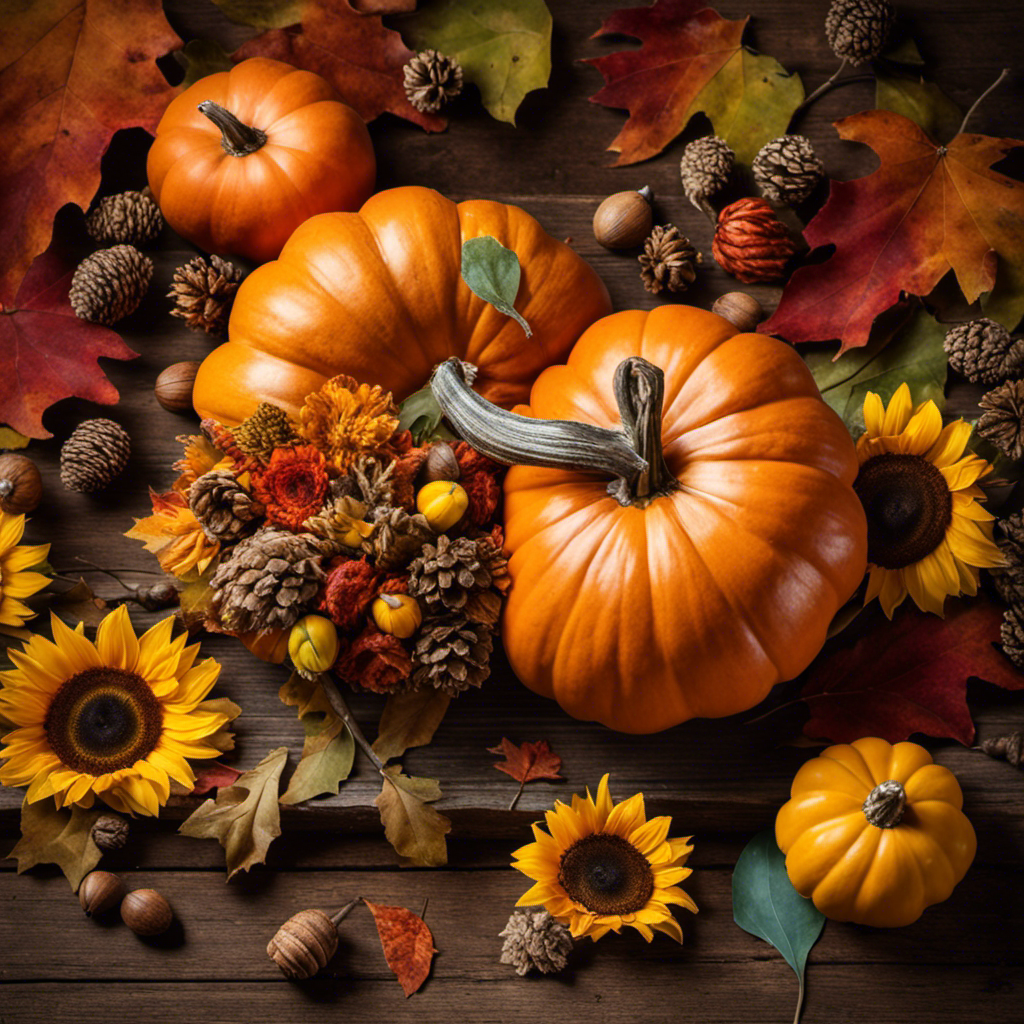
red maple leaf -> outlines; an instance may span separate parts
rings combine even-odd
[[[538,779],[562,780],[560,773],[562,762],[560,756],[554,753],[546,740],[534,742],[524,742],[520,747],[503,737],[499,746],[487,748],[490,753],[504,755],[505,761],[497,763],[493,767],[507,774],[520,783],[519,788],[511,802],[509,810],[514,809],[526,783]]]
[[[42,413],[57,400],[72,396],[104,404],[116,404],[120,395],[96,363],[99,357],[127,360],[138,357],[115,332],[106,327],[79,319],[71,308],[68,295],[72,273],[52,247],[36,259],[23,280],[12,308],[0,308],[0,423],[6,423],[22,434],[36,438],[52,437],[42,424]]]
[[[853,646],[815,664],[800,696],[808,704],[812,716],[802,729],[807,737],[846,743],[865,736],[878,736],[894,743],[918,732],[935,737],[949,737],[969,746],[976,732],[966,700],[967,678],[978,677],[1009,690],[1024,690],[1024,678],[992,644],[999,639],[1002,609],[981,596],[969,603],[958,603],[943,620],[936,616],[909,611],[875,629]]]
[[[396,976],[407,998],[419,989],[429,974],[433,955],[436,951],[430,930],[419,916],[402,907],[375,904],[363,898],[364,903],[373,915],[387,963]]]
[[[218,788],[227,788],[233,785],[243,773],[234,768],[217,762],[213,762],[204,766],[197,771],[195,784],[190,795],[202,795]]]

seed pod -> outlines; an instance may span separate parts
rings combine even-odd
[[[733,291],[720,296],[712,306],[712,311],[728,320],[743,333],[753,332],[758,324],[764,319],[764,311],[759,301],[749,294],[738,291]]]
[[[618,192],[605,198],[597,209],[593,219],[593,229],[596,240],[604,247],[612,250],[633,248],[640,245],[651,231],[653,216],[651,203],[653,195],[648,185],[640,189]]]
[[[83,880],[78,891],[80,903],[87,916],[91,917],[105,912],[113,908],[125,897],[126,885],[120,877],[112,873],[100,870],[90,872]]]
[[[0,510],[11,515],[19,515],[33,511],[40,503],[42,492],[42,486],[39,471],[33,462],[25,456],[8,453],[0,456]]]
[[[336,926],[322,910],[308,909],[295,914],[282,925],[267,945],[267,954],[289,979],[300,980],[311,977],[324,967],[337,950],[338,935]]]
[[[431,446],[424,464],[418,477],[418,482],[420,486],[436,480],[448,480],[455,481],[460,478],[461,470],[451,445],[446,442],[439,442]]]
[[[145,888],[130,892],[123,898],[121,906],[121,917],[125,924],[135,933],[142,936],[153,936],[161,934],[169,928],[173,920],[173,911],[164,897],[156,890]]]
[[[164,409],[173,412],[191,412],[193,387],[200,364],[195,361],[182,361],[169,366],[159,374],[155,382],[154,393],[157,400]]]

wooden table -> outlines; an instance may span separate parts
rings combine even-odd
[[[526,692],[501,662],[486,686],[455,701],[432,746],[406,755],[409,772],[440,778],[445,797],[438,806],[454,821],[448,869],[404,870],[383,837],[372,800],[380,786],[362,758],[338,797],[283,811],[284,835],[272,846],[267,865],[225,884],[221,848],[174,833],[196,801],[177,801],[158,822],[137,822],[127,849],[103,861],[135,887],[156,886],[175,906],[181,926],[166,940],[141,941],[121,925],[102,926],[85,919],[63,876],[41,868],[16,878],[11,861],[0,862],[0,1022],[221,1021],[565,1021],[784,1021],[792,1018],[797,981],[778,953],[733,924],[729,879],[737,856],[754,831],[769,825],[807,751],[788,744],[803,719],[798,706],[746,725],[758,710],[725,721],[692,722],[654,737],[629,737],[570,720],[557,707]],[[387,116],[370,126],[379,153],[380,185],[427,184],[454,198],[486,196],[520,204],[590,260],[608,283],[616,308],[656,304],[641,288],[634,254],[613,255],[596,246],[590,230],[591,213],[605,194],[649,183],[656,193],[658,222],[674,221],[709,255],[710,225],[682,198],[677,168],[683,144],[707,129],[698,123],[656,159],[635,168],[611,169],[605,148],[622,125],[624,114],[587,103],[601,76],[577,60],[619,47],[587,39],[616,6],[609,0],[549,0],[555,21],[551,88],[526,99],[514,130],[463,100],[447,134],[432,136]],[[887,931],[830,923],[810,957],[804,1021],[941,1022],[1020,1020],[1024,993],[1024,888],[1024,775],[955,744],[928,742],[937,760],[958,773],[979,838],[978,859],[952,897],[909,928]],[[700,915],[683,915],[684,946],[658,936],[650,946],[633,934],[580,944],[565,975],[521,980],[498,960],[501,930],[525,882],[509,865],[511,851],[529,839],[528,824],[556,799],[595,784],[606,770],[618,799],[643,788],[651,811],[675,816],[674,834],[696,834],[690,884]],[[203,357],[210,344],[168,316],[162,295],[185,247],[168,233],[158,258],[158,279],[143,307],[122,326],[139,359],[105,366],[123,398],[113,410],[65,400],[45,417],[55,437],[29,449],[44,472],[47,498],[29,526],[30,541],[53,541],[52,563],[67,568],[79,554],[106,566],[153,570],[155,562],[122,532],[148,510],[147,487],[170,484],[175,435],[195,428],[192,421],[163,411],[151,396],[154,377],[171,361]],[[304,984],[287,983],[263,950],[279,924],[302,907],[337,908],[356,895],[425,910],[439,952],[426,987],[406,1002],[384,962],[368,914],[348,918],[338,954],[322,977]],[[1005,3],[907,0],[898,5],[936,79],[964,110],[1004,67],[1018,63],[1017,21]],[[234,764],[247,769],[281,743],[298,755],[302,730],[276,696],[285,671],[257,661],[232,640],[210,637],[202,645],[225,666],[218,690],[243,705]],[[718,5],[724,16],[755,15],[748,40],[802,75],[808,91],[826,79],[836,65],[822,31],[826,0],[763,0]],[[116,487],[96,498],[64,492],[57,478],[58,446],[81,419],[110,414],[129,430],[135,446],[130,468]],[[874,158],[863,148],[838,142],[830,121],[874,104],[870,84],[854,84],[826,95],[795,126],[813,139],[832,176],[850,178],[871,170]],[[505,735],[518,742],[546,738],[564,759],[565,784],[531,783],[514,813],[506,810],[514,787],[485,751]],[[183,36],[214,36],[231,45],[247,35],[203,0],[168,0],[169,18]],[[1022,726],[1021,698],[975,683],[970,695],[981,739]],[[118,138],[105,164],[107,191],[141,185],[145,141],[137,131]],[[980,109],[973,130],[1020,137],[1020,75]],[[709,258],[689,299],[703,307],[736,285]],[[5,847],[17,836],[18,791],[0,791],[0,823]],[[362,721],[375,722],[380,703],[367,697],[352,702]],[[781,705],[796,692],[793,684],[777,688],[770,701]],[[93,576],[99,594],[117,596],[115,583]],[[771,308],[779,290],[757,287],[754,292]],[[157,616],[139,613],[135,624],[147,627]]]

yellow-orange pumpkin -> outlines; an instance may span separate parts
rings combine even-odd
[[[306,395],[318,389],[328,377],[341,373],[388,389],[399,401],[425,385],[434,366],[453,354],[478,366],[477,389],[505,406],[525,400],[534,378],[545,367],[564,358],[583,329],[611,309],[607,291],[593,269],[565,244],[549,236],[535,219],[517,207],[481,199],[455,204],[430,189],[409,186],[377,193],[356,213],[325,214],[306,221],[291,237],[278,259],[257,269],[240,285],[229,323],[229,341],[210,354],[199,369],[192,398],[198,413],[232,424],[248,416],[260,400],[272,401],[296,417]],[[516,253],[523,271],[516,306],[534,331],[530,339],[516,322],[475,295],[461,279],[461,250],[464,240],[488,234]]]
[[[764,335],[744,334],[715,314],[683,306],[664,306],[650,312],[630,311],[607,316],[585,331],[565,364],[544,370],[531,391],[528,417],[599,425],[583,449],[574,443],[565,423],[521,424],[522,446],[506,443],[521,431],[514,416],[486,406],[457,382],[458,367],[446,364],[434,379],[434,391],[456,429],[479,449],[506,462],[527,461],[539,453],[550,468],[512,467],[505,482],[505,533],[512,584],[503,618],[504,646],[514,671],[531,689],[556,699],[570,714],[631,733],[652,733],[696,716],[715,717],[739,712],[759,702],[776,682],[796,676],[821,648],[831,617],[856,589],[866,569],[865,514],[851,486],[858,470],[854,446],[842,422],[824,403],[809,371],[792,347]],[[615,380],[620,364],[639,375],[638,362],[663,370],[663,416],[652,377],[622,403]],[[593,468],[624,474],[614,497]],[[614,435],[625,407],[630,444]],[[616,454],[619,469],[602,465],[603,454]],[[637,449],[647,460],[630,465]]]

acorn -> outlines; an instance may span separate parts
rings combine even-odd
[[[126,885],[118,875],[102,870],[96,870],[86,875],[79,887],[78,893],[81,906],[88,917],[104,913],[117,905],[125,897]]]
[[[192,410],[193,404],[192,396],[194,384],[200,363],[195,361],[182,361],[169,366],[158,375],[154,387],[154,394],[161,407],[171,412],[188,412]]]
[[[121,918],[132,931],[141,936],[153,936],[161,934],[169,928],[173,920],[173,911],[165,898],[156,890],[145,888],[129,892],[123,899],[121,905]]]
[[[743,333],[750,333],[755,331],[756,327],[765,317],[764,311],[759,301],[754,297],[738,290],[721,295],[712,305],[712,312],[728,320]]]
[[[598,206],[593,219],[593,229],[596,240],[604,247],[613,250],[634,248],[642,244],[651,231],[653,220],[652,200],[654,195],[648,185],[640,189],[619,192],[609,196]]]
[[[451,445],[444,441],[433,444],[430,448],[427,457],[417,479],[420,486],[433,481],[440,480],[457,481],[461,475],[461,470]]]
[[[42,492],[41,476],[34,463],[25,456],[8,453],[0,456],[0,510],[10,515],[19,515],[33,511],[40,503]]]
[[[267,954],[290,980],[302,980],[311,977],[324,967],[335,954],[338,944],[337,922],[345,915],[341,912],[332,919],[320,909],[306,909],[294,915],[280,927],[267,946]]]

